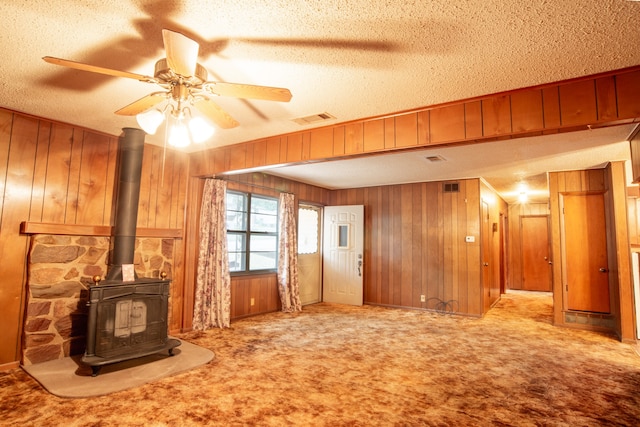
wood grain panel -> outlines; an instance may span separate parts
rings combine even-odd
[[[596,93],[594,80],[587,80],[585,81],[579,81],[562,85],[559,86],[560,106],[562,126],[569,126],[597,122],[597,112]]]
[[[47,170],[47,165],[49,146],[49,142],[51,135],[51,123],[41,122],[38,125],[38,135],[36,152],[35,156],[34,179],[32,190],[30,211],[29,216],[29,220],[36,221],[41,221],[44,207],[44,198]]]
[[[22,329],[23,310],[25,298],[25,261],[28,245],[28,238],[18,233],[21,220],[28,218],[35,162],[38,125],[36,120],[14,114],[9,135],[2,134],[0,141],[3,145],[2,151],[8,153],[6,167],[2,212],[0,220],[0,275],[3,279],[2,292],[0,292],[0,309],[2,316],[0,331],[0,365],[19,360],[20,336]]]
[[[338,126],[333,129],[333,153],[334,157],[341,156],[345,154],[345,126]]]
[[[364,152],[371,152],[383,150],[385,147],[385,132],[384,121],[378,120],[368,121],[363,123],[364,129],[363,127]]]
[[[506,135],[512,133],[511,124],[511,115],[510,96],[502,96],[483,99],[482,102],[483,135],[485,136]]]
[[[448,142],[465,139],[464,104],[455,104],[453,105],[437,108],[430,111],[430,134],[432,144]]]
[[[603,121],[616,120],[618,116],[616,101],[616,93],[615,80],[613,76],[601,77],[603,78],[596,79],[596,91],[597,113],[598,120]]]
[[[431,143],[429,131],[430,125],[430,114],[428,110],[424,110],[417,113],[418,121],[418,145],[422,146],[427,145]]]
[[[620,118],[635,118],[640,117],[640,70],[635,72],[623,73],[615,76],[616,84],[617,103],[618,113]]]
[[[302,134],[292,134],[287,137],[287,143],[286,162],[298,162],[302,160],[302,149],[303,143]]]
[[[400,115],[395,117],[395,146],[398,148],[415,146],[418,142],[418,130],[417,113],[411,113],[409,114]]]
[[[391,149],[395,148],[396,141],[395,138],[395,121],[394,117],[389,117],[382,120],[384,124],[384,143],[385,149]]]
[[[465,110],[465,137],[468,139],[481,138],[483,135],[483,126],[482,105],[481,101],[475,101],[473,102],[469,102],[464,104]]]
[[[543,108],[544,128],[548,130],[555,130],[561,126],[560,101],[559,89],[557,86],[542,89],[543,103]]]
[[[276,164],[280,163],[280,150],[281,138],[277,137],[267,139],[266,144],[267,147],[266,152],[266,164]]]
[[[108,173],[109,159],[109,137],[99,134],[84,132],[82,144],[82,155],[80,165],[79,187],[78,194],[78,210],[75,221],[72,223],[94,224],[100,225],[107,224],[110,212],[109,208],[104,204],[106,193],[109,189],[106,186]]]
[[[345,125],[345,154],[351,154],[362,153],[364,148],[363,133],[363,123],[356,122]]]
[[[310,159],[318,159],[329,158],[333,156],[333,141],[334,133],[332,128],[328,127],[312,130],[310,136]]]
[[[511,114],[512,128],[513,132],[525,132],[535,130],[539,130],[544,128],[544,119],[543,98],[541,90],[529,90],[514,93],[510,95],[511,101]]]

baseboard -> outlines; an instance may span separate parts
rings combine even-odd
[[[4,371],[14,369],[19,367],[20,365],[19,361],[16,361],[12,362],[4,364],[0,364],[0,371]]]

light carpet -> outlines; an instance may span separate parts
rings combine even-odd
[[[104,395],[132,388],[186,371],[210,362],[214,357],[214,353],[208,349],[183,341],[181,345],[173,350],[173,356],[169,356],[167,352],[158,353],[117,363],[103,366],[98,376],[92,377],[92,369],[81,362],[81,355],[36,364],[22,367],[26,371],[48,391],[57,396],[67,398],[84,398]]]
[[[542,426],[637,426],[640,419],[640,360],[633,345],[622,343],[610,335],[552,326],[553,307],[551,294],[508,292],[482,319],[435,313],[367,306],[356,307],[322,303],[304,307],[301,313],[272,313],[231,322],[231,328],[185,333],[176,338],[215,351],[215,358],[210,363],[173,376],[109,395],[82,399],[62,399],[47,392],[21,369],[0,372],[0,426],[120,427],[125,426],[216,426],[233,427],[256,426],[344,426],[355,427],[386,426],[515,426],[519,427]]]

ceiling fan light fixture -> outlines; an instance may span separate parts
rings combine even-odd
[[[192,140],[196,143],[201,143],[207,140],[213,135],[215,130],[207,121],[200,117],[193,117],[189,122],[188,126]]]
[[[164,114],[160,110],[156,109],[152,109],[136,115],[136,120],[139,125],[147,134],[154,135],[160,125],[164,120]]]
[[[183,120],[180,118],[175,118],[171,123],[167,122],[167,141],[171,146],[179,148],[187,147],[190,143],[190,138],[189,131]]]

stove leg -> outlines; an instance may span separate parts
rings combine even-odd
[[[168,351],[169,356],[172,356],[170,357],[174,356],[174,348],[170,348]]]
[[[96,377],[99,373],[101,369],[101,366],[91,366],[92,372],[92,377]]]

